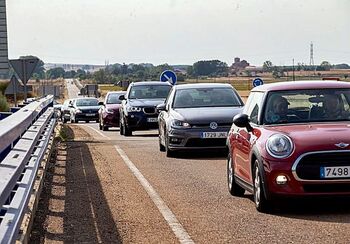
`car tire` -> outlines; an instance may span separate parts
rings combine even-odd
[[[102,128],[103,131],[108,131],[109,128],[108,127],[103,125]]]
[[[165,146],[161,143],[161,139],[159,134],[159,149],[161,152],[165,152],[166,150]]]
[[[254,164],[253,181],[254,193],[253,191],[254,201],[256,208],[259,212],[266,213],[270,212],[271,208],[271,202],[266,199],[263,185],[262,180],[262,173],[264,173],[260,171],[259,165],[259,161],[256,159]]]
[[[88,121],[85,121],[85,123],[89,123],[91,121],[86,120]]]
[[[64,124],[68,122],[67,121],[64,117],[62,120],[62,121]]]
[[[103,128],[100,122],[99,124],[99,130],[102,130]]]
[[[228,188],[231,195],[240,197],[244,195],[245,191],[246,190],[236,183],[234,173],[233,161],[231,156],[229,153],[227,161],[227,172]]]
[[[126,136],[132,136],[132,132],[130,128],[129,129],[125,122],[124,121],[123,128],[123,135]]]

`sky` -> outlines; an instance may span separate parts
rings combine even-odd
[[[179,64],[192,64],[200,60],[218,59],[231,65],[235,56],[245,59],[252,65],[260,66],[268,59],[275,65],[291,65],[294,58],[295,63],[310,63],[310,42],[314,44],[314,63],[318,64],[326,60],[333,64],[340,63],[350,63],[350,0],[172,0],[7,0],[7,14],[9,58],[17,58],[23,55],[35,55],[47,63],[98,64],[128,63]]]

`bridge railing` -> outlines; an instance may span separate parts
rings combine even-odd
[[[53,103],[53,97],[50,96],[31,103],[0,122],[0,150],[2,158],[0,164],[0,243],[14,243],[19,237],[18,233],[24,216],[27,212],[29,200],[33,192],[33,186],[41,163],[47,151],[48,145],[52,142],[53,132],[56,122],[53,108],[48,106]]]

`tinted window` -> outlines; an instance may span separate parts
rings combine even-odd
[[[129,99],[155,99],[166,98],[171,88],[171,86],[161,85],[142,85],[137,86],[133,86],[130,91],[129,95]]]
[[[98,106],[98,100],[96,99],[80,99],[76,101],[76,105],[79,106]]]
[[[274,92],[270,92],[266,101],[266,108],[264,114],[264,124],[271,124],[307,122],[317,121],[321,122],[336,121],[350,121],[350,115],[349,103],[350,95],[350,89],[322,89],[318,90],[315,89],[311,90],[282,91]]]
[[[240,106],[242,105],[240,101],[234,92],[231,88],[191,88],[187,89],[182,89],[177,91],[175,95],[173,108],[205,107],[221,107]]]
[[[108,104],[120,104],[121,102],[121,100],[119,100],[119,96],[123,94],[119,93],[111,93],[109,94],[108,94],[106,102]]]

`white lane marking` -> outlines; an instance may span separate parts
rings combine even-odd
[[[94,128],[88,125],[79,124],[82,126],[88,127],[93,130],[100,135],[105,138],[109,140],[111,140],[111,138],[105,135],[101,132]]]
[[[158,194],[147,180],[142,174],[128,157],[126,154],[119,146],[115,145],[115,148],[122,158],[130,170],[138,180],[150,197],[174,233],[181,243],[192,244],[194,242],[181,224],[177,219],[170,209]]]

